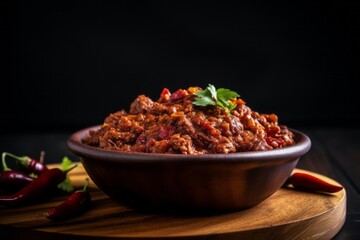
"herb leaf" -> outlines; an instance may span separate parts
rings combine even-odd
[[[71,166],[72,168],[72,161],[66,156],[64,156],[61,163],[61,170],[64,171],[68,170]]]
[[[74,191],[74,187],[71,185],[71,181],[70,178],[67,177],[64,181],[57,185],[58,188],[63,191],[68,192],[72,192]]]
[[[215,106],[216,104],[214,100],[212,99],[210,95],[211,95],[210,91],[206,89],[206,90],[197,93],[195,94],[200,97],[195,98],[195,100],[193,102],[194,105],[199,106],[204,106],[211,105]]]
[[[228,89],[223,88],[219,88],[216,92],[217,92],[218,99],[221,99],[227,101],[231,99],[237,99],[235,98],[239,97],[241,96],[237,93]]]
[[[226,110],[229,116],[230,114],[231,116],[230,111],[237,106],[237,104],[229,100],[234,99],[241,96],[236,92],[228,89],[222,88],[216,89],[213,85],[209,84],[207,88],[194,94],[197,96],[192,103],[197,106],[206,106],[210,105],[214,106],[218,106]]]
[[[212,99],[215,99],[213,100],[217,101],[217,91],[215,87],[213,85],[209,84],[210,85],[206,88],[210,91]]]
[[[65,180],[56,186],[61,190],[62,190],[66,192],[70,192],[74,191],[74,189],[72,185],[71,186],[71,181],[69,177],[67,176]],[[62,171],[66,171],[72,167],[72,161],[66,156],[64,157],[63,158],[61,164],[61,169]]]

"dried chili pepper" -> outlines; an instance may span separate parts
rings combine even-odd
[[[22,188],[33,181],[35,179],[22,172],[15,170],[10,169],[7,165],[4,158],[2,158],[2,162],[3,172],[0,172],[0,188],[1,190],[5,190],[7,192],[15,192]]]
[[[321,179],[310,174],[298,172],[291,175],[284,184],[285,186],[292,185],[294,189],[297,189],[306,191],[325,192],[330,193],[334,193],[342,190],[344,188],[341,186],[332,184]]]
[[[88,185],[90,180],[86,179],[86,183],[82,189],[75,192],[62,203],[59,205],[49,210],[46,215],[47,218],[53,220],[62,220],[70,218],[80,214],[90,209],[91,205],[91,198],[90,194],[87,190]]]
[[[28,156],[18,156],[8,152],[4,152],[2,156],[4,158],[7,156],[9,156],[15,159],[22,165],[30,172],[34,173],[38,175],[48,170],[47,165],[42,162],[38,160],[31,158]]]
[[[11,191],[16,191],[22,188],[33,181],[35,179],[23,173],[15,170],[7,170],[0,173],[0,189],[3,189],[8,191],[13,190]]]
[[[0,196],[0,204],[12,206],[16,206],[25,204],[29,204],[31,202],[40,200],[48,195],[51,190],[56,189],[57,185],[65,180],[68,172],[78,165],[74,165],[74,166],[66,171],[63,171],[57,168],[50,169],[44,172],[35,179],[31,183],[27,185],[16,193],[4,196]]]

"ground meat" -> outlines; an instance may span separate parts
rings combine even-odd
[[[133,114],[145,113],[150,110],[153,106],[154,102],[149,98],[144,95],[140,95],[131,103],[130,108],[130,113]]]
[[[180,89],[172,93],[165,87],[157,101],[152,100],[144,95],[140,95],[130,104],[129,114],[124,110],[109,114],[99,129],[90,131],[88,136],[82,141],[86,144],[104,149],[129,152],[165,153],[180,154],[199,154],[230,153],[248,151],[259,151],[280,148],[294,144],[293,133],[284,125],[278,125],[278,117],[274,114],[261,114],[252,110],[240,99],[236,100],[237,105],[230,114],[222,108],[215,106],[198,107],[192,104],[196,92],[203,89],[191,86],[188,90]]]

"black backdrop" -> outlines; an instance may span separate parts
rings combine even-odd
[[[156,100],[164,86],[173,90],[195,86],[205,87],[210,83],[237,91],[253,110],[277,114],[281,122],[292,127],[334,127],[359,126],[360,117],[358,92],[360,40],[360,3],[344,1],[303,2],[294,3],[266,1],[254,1],[237,5],[211,1],[205,4],[150,1],[144,2],[137,1],[112,3],[84,1],[37,3],[11,1],[1,3],[1,15],[6,18],[2,22],[2,51],[0,105],[0,133],[60,131],[70,131],[100,123],[110,113],[123,108],[127,110],[133,99],[142,93]]]

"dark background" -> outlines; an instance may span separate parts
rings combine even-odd
[[[112,3],[82,1],[39,3],[11,1],[1,3],[2,51],[0,105],[0,133],[53,132],[71,132],[91,125],[100,124],[109,113],[128,108],[137,95],[144,94],[156,100],[164,86],[173,91],[191,86],[205,87],[210,83],[237,91],[252,109],[261,112],[278,114],[280,122],[294,128],[313,127],[358,127],[360,121],[358,92],[360,40],[360,4],[355,1],[300,1],[296,3],[265,1],[255,1],[238,5],[211,1],[205,4],[140,1]]]

